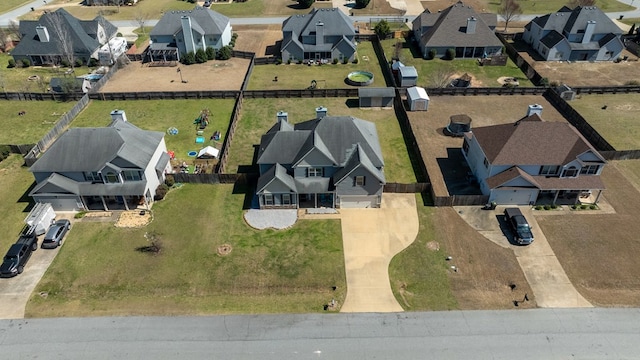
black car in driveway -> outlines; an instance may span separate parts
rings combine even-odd
[[[53,249],[61,245],[62,245],[63,239],[66,234],[71,227],[70,221],[66,219],[56,221],[53,225],[52,224],[49,228],[47,232],[41,245],[42,248]]]
[[[24,268],[30,257],[33,251],[37,250],[38,245],[37,242],[37,238],[34,231],[30,232],[24,232],[16,243],[10,247],[4,258],[2,265],[0,265],[0,277],[13,277],[23,272]]]
[[[534,240],[533,234],[531,230],[531,227],[519,208],[506,208],[504,212],[506,220],[514,233],[514,238],[516,242],[520,245],[527,245],[531,244]]]

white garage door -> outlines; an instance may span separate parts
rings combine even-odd
[[[532,195],[534,191],[522,190],[494,190],[492,193],[493,197],[492,201],[494,201],[500,205],[529,205],[530,201],[534,201],[535,199]]]
[[[376,207],[377,201],[377,196],[340,196],[340,208],[372,208]]]
[[[82,210],[82,204],[77,202],[77,198],[73,197],[74,198],[56,197],[57,198],[51,197],[40,197],[37,199],[41,202],[50,203],[55,211],[73,211]]]

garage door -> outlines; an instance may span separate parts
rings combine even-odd
[[[73,211],[82,210],[82,204],[77,202],[77,200],[75,197],[71,198],[59,197],[39,197],[37,201],[43,202],[50,203],[55,211]]]
[[[372,208],[376,207],[377,201],[377,196],[341,196],[340,201],[340,208]]]
[[[535,199],[532,195],[534,191],[524,190],[516,190],[518,191],[510,190],[494,190],[492,193],[492,201],[494,201],[500,205],[527,205]]]

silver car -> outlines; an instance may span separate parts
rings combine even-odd
[[[63,239],[67,232],[71,227],[70,221],[65,219],[57,221],[49,227],[41,246],[43,248],[52,249],[62,245]]]

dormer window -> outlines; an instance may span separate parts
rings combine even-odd
[[[119,183],[119,181],[118,177],[116,173],[109,171],[111,172],[107,172],[106,177],[107,182],[110,183]]]
[[[542,175],[557,175],[560,168],[560,166],[554,165],[543,165],[545,166],[541,166],[539,174]]]
[[[599,165],[586,165],[588,166],[583,166],[581,169],[580,174],[593,175],[597,174],[597,173],[599,169]]]
[[[122,172],[122,175],[125,181],[137,181],[141,180],[140,172],[136,170],[127,170]]]
[[[308,173],[308,177],[322,177],[322,168],[318,167],[309,167],[308,170],[307,175]]]
[[[571,166],[563,171],[562,177],[576,177],[578,174],[578,170],[575,166]]]

